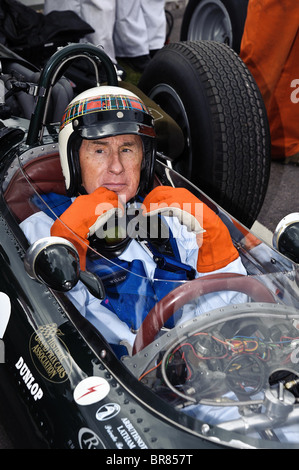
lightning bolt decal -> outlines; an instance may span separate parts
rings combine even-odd
[[[103,386],[103,384],[98,384],[98,385],[90,387],[87,391],[87,392],[82,395],[81,396],[77,398],[79,400],[85,396],[86,396],[94,392],[95,392],[98,387]]]
[[[74,391],[74,400],[81,406],[91,405],[92,404],[100,401],[106,397],[109,394],[110,388],[109,384],[106,379],[97,376],[93,376],[85,379],[80,382],[76,387]]]

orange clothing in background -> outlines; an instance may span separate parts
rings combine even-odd
[[[299,152],[299,0],[249,0],[247,16],[240,51],[240,55],[254,77],[262,94],[268,114],[272,145],[272,158],[289,157]]]

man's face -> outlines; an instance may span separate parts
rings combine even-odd
[[[141,137],[136,135],[121,135],[95,140],[83,140],[79,152],[82,179],[82,183],[87,193],[91,193],[99,187],[104,187],[115,192],[120,197],[123,202],[126,202],[136,194],[139,185],[141,166],[143,155],[143,147]]]

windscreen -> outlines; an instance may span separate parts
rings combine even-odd
[[[299,350],[298,267],[280,255],[231,218],[207,197],[170,169],[158,163],[159,184],[188,187],[200,200],[214,210],[227,227],[239,255],[237,262],[228,269],[207,273],[197,273],[198,238],[171,214],[153,218],[150,225],[142,210],[142,199],[130,201],[122,218],[115,215],[83,241],[67,223],[60,221],[61,216],[75,201],[66,197],[56,144],[50,143],[40,148],[26,151],[19,156],[7,172],[2,188],[9,208],[30,244],[43,237],[51,237],[53,224],[63,224],[65,236],[76,246],[76,238],[84,247],[86,270],[98,276],[104,288],[104,297],[95,299],[81,281],[67,294],[75,306],[99,331],[110,345],[115,354],[140,382],[179,414],[185,416],[189,431],[210,440],[235,447],[299,446]]]

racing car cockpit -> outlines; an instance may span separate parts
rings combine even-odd
[[[143,384],[188,419],[195,418],[195,428],[200,427],[200,433],[209,439],[231,445],[261,447],[280,442],[286,445],[297,444],[299,413],[297,402],[299,395],[299,331],[298,296],[296,292],[297,273],[290,262],[262,242],[248,250],[248,242],[253,237],[201,193],[227,224],[247,270],[247,276],[218,274],[213,277],[180,282],[169,279],[154,281],[167,284],[169,293],[153,306],[145,318],[139,318],[146,295],[153,281],[135,272],[129,281],[139,285],[139,295],[126,304],[131,317],[135,311],[138,331],[133,349],[116,353],[126,368]],[[10,211],[19,223],[37,211],[56,212],[45,197],[50,193],[64,193],[64,183],[59,162],[57,145],[54,141],[19,153],[10,166],[2,183],[6,201]],[[93,253],[105,261],[106,271],[101,281],[80,272],[78,256],[73,246],[62,240],[47,238],[35,243],[25,258],[29,275],[45,283],[56,291],[69,291],[80,281],[105,303],[105,289],[119,285],[127,278],[127,268],[108,259],[101,253]],[[244,302],[233,303],[174,324],[168,323],[184,309],[196,309],[197,299],[222,290],[235,290],[242,293]],[[157,162],[157,173],[161,179],[177,184],[188,183],[162,163]],[[118,302],[126,302],[126,296],[119,295]]]
[[[160,160],[156,164],[156,184],[187,188],[217,213],[228,229],[246,270],[246,274],[222,273],[195,278],[189,273],[181,280],[172,277],[154,278],[138,270],[137,266],[120,261],[109,255],[115,251],[115,238],[111,236],[101,252],[101,245],[89,246],[92,258],[99,260],[100,269],[96,274],[80,270],[78,253],[73,245],[66,240],[48,236],[38,237],[30,247],[19,225],[34,214],[45,214],[52,220],[58,218],[66,201],[64,178],[61,170],[57,140],[57,130],[55,126],[43,133],[43,142],[33,145],[22,142],[15,142],[6,160],[1,183],[2,203],[6,208],[3,214],[23,248],[24,265],[29,277],[43,283],[54,297],[70,297],[78,312],[90,295],[104,308],[97,318],[86,311],[83,335],[102,360],[109,356],[109,367],[113,375],[114,364],[118,363],[116,377],[122,366],[143,386],[165,403],[165,411],[178,426],[188,429],[191,434],[225,446],[240,447],[296,447],[299,443],[299,315],[298,266],[271,248],[231,217],[206,195]],[[105,327],[119,310],[124,308],[131,322],[120,350],[115,348],[113,342],[105,339]],[[54,318],[42,313],[43,322],[52,323],[76,322],[78,317],[65,307],[62,303]],[[229,303],[202,310],[198,308],[216,293],[233,293]],[[166,234],[157,248],[156,257],[168,247]],[[162,294],[159,298],[151,298],[153,283]],[[84,294],[78,297],[72,297],[72,292],[82,285]],[[136,212],[127,223],[136,222]],[[19,120],[18,128],[21,133],[23,122]]]

